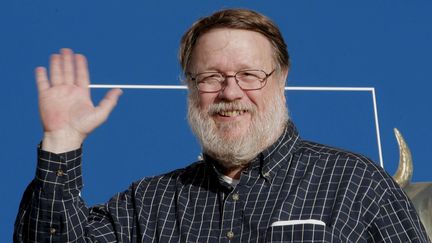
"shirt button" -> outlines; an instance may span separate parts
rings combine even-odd
[[[226,235],[228,239],[232,239],[234,237],[234,233],[232,231],[228,231]]]
[[[58,175],[56,176],[60,176],[59,177],[64,175],[64,171],[60,169],[58,170],[57,170],[56,174]]]
[[[271,175],[269,174],[271,173],[267,172],[262,175],[265,175],[263,176],[267,178]]]
[[[54,228],[50,228],[50,234],[52,235],[56,233],[56,229]]]
[[[239,200],[239,194],[238,193],[235,193],[232,195],[232,199],[235,201]]]

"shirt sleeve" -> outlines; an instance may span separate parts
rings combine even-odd
[[[130,242],[130,232],[133,227],[133,207],[131,203],[132,188],[118,195],[105,205],[96,206],[88,209],[80,196],[80,192],[83,186],[82,180],[81,165],[82,150],[80,149],[60,154],[56,154],[38,149],[38,160],[35,177],[24,193],[16,220],[14,232],[14,242],[115,242],[119,241]],[[113,201],[117,204],[117,210],[113,215],[109,206]],[[126,215],[131,217],[122,217]]]
[[[377,203],[379,207],[378,213],[372,225],[371,224],[372,230],[371,235],[374,240],[373,242],[413,242],[424,243],[431,242],[423,226],[411,201],[400,187],[391,179],[388,179],[379,186],[383,190]]]

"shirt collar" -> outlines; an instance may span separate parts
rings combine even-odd
[[[292,156],[293,152],[296,151],[299,143],[299,135],[294,125],[291,121],[288,121],[284,130],[280,137],[277,140],[277,141],[257,155],[257,157],[251,161],[250,165],[247,171],[257,171],[263,177],[268,181],[272,181],[272,180],[282,166],[288,166],[288,162]],[[216,173],[218,176],[220,173],[217,168],[218,166],[216,161],[208,155],[204,153],[203,159],[208,162]]]
[[[299,135],[296,128],[292,122],[288,121],[284,130],[282,134],[275,143],[270,146],[259,154],[255,160],[251,162],[250,168],[251,170],[258,169],[263,177],[268,180],[271,181],[277,173],[280,168],[284,166],[288,166],[288,162],[291,161],[292,154],[298,149],[299,143]]]

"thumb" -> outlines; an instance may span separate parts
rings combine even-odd
[[[99,103],[95,110],[95,114],[94,114],[101,123],[105,121],[108,117],[111,112],[116,105],[120,96],[123,92],[121,89],[111,89]]]

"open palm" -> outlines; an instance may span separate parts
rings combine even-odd
[[[71,49],[62,49],[60,54],[52,54],[50,64],[50,77],[49,79],[45,68],[41,67],[36,68],[36,78],[39,96],[39,106],[41,118],[44,130],[44,138],[43,145],[50,147],[49,149],[55,152],[76,148],[82,143],[88,134],[105,121],[117,102],[118,98],[121,94],[121,90],[117,89],[110,90],[97,107],[93,105],[91,98],[89,87],[90,82],[86,58],[82,55],[73,53]]]

